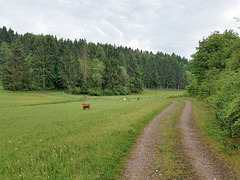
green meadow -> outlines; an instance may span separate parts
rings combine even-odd
[[[151,119],[172,103],[172,99],[167,97],[173,94],[178,95],[183,94],[184,91],[173,91],[147,90],[140,94],[136,94],[125,96],[105,96],[95,97],[83,95],[70,95],[60,91],[26,92],[13,92],[5,91],[0,86],[0,179],[117,179],[131,149],[139,134]],[[91,103],[91,109],[82,110],[82,103]],[[136,100],[139,96],[140,100]],[[127,98],[126,102],[123,98]]]

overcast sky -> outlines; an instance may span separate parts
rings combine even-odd
[[[222,32],[226,29],[232,29],[239,33],[240,31],[237,27],[240,26],[240,22],[236,22],[233,17],[240,17],[240,0],[0,0],[0,27],[5,26],[14,30],[21,34],[28,32],[36,34],[50,34],[55,35],[59,38],[70,39],[77,39],[84,38],[89,42],[96,42],[127,46],[136,49],[136,48],[155,52],[161,51],[167,53],[173,53],[189,58],[194,53],[199,41],[208,36],[216,30]]]

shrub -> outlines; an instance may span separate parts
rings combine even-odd
[[[240,72],[229,72],[227,73],[223,73],[223,76],[218,83],[222,84],[222,86],[214,98],[214,102],[216,106],[216,116],[217,122],[225,133],[230,137],[240,137],[240,84],[239,80],[240,76]]]
[[[225,131],[228,136],[231,137],[240,137],[240,94],[238,94],[238,96],[234,98],[233,97],[229,98],[232,100],[228,100],[226,95],[224,99],[219,99],[221,102],[217,105],[220,105],[217,109],[216,111],[217,121],[220,125],[223,131]]]
[[[122,87],[119,91],[120,95],[129,95],[130,93],[130,92],[129,88],[125,87]]]
[[[198,95],[198,92],[199,86],[196,80],[192,81],[188,86],[186,86],[187,93],[192,96],[197,95]]]
[[[103,91],[103,95],[109,96],[114,95],[114,92],[112,90],[106,89]]]
[[[74,95],[81,94],[81,88],[80,87],[76,87],[71,89],[66,90],[67,93],[72,94],[76,94]]]
[[[88,95],[93,96],[101,96],[103,93],[101,89],[102,88],[90,88],[92,89],[88,89]]]

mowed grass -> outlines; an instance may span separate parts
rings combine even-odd
[[[62,92],[12,92],[4,91],[1,87],[0,92],[0,179],[117,179],[120,172],[123,167],[127,155],[130,151],[139,134],[152,118],[172,103],[172,100],[168,98],[171,94],[181,94],[184,92],[178,91],[146,91],[140,94],[125,96],[105,97],[93,97],[69,95]],[[82,111],[82,103],[91,103],[91,109]],[[122,98],[127,97],[126,102]],[[136,97],[140,97],[139,102]]]

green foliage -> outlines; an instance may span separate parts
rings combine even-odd
[[[55,81],[58,78],[55,76],[59,75],[55,72],[55,65],[58,60],[57,54],[58,48],[57,50],[57,45],[53,37],[49,35],[45,36],[39,36],[36,38],[34,43],[36,48],[35,49],[33,53],[33,60],[31,65],[33,70],[32,73],[33,81],[39,88],[44,89],[53,89]]]
[[[217,82],[220,83],[224,83],[220,88],[214,98],[214,102],[216,105],[216,111],[217,121],[225,132],[229,137],[240,137],[240,131],[239,124],[240,116],[239,112],[240,112],[239,106],[240,100],[240,82],[239,80],[240,76],[240,72],[228,71],[224,72],[222,72],[221,77],[221,79]]]
[[[8,46],[10,46],[15,39],[19,39],[22,44],[23,53],[26,55],[30,73],[29,85],[28,90],[35,90],[65,89],[69,92],[75,92],[74,89],[79,87],[82,94],[99,94],[100,90],[95,90],[100,88],[103,94],[105,89],[110,90],[107,94],[112,94],[116,95],[123,94],[129,94],[129,91],[135,93],[142,92],[144,88],[154,89],[161,88],[184,89],[187,83],[186,73],[189,69],[187,59],[179,57],[173,53],[172,55],[161,53],[153,54],[152,52],[135,50],[125,47],[117,47],[110,44],[101,44],[87,43],[86,39],[81,39],[72,41],[70,40],[58,39],[51,35],[36,35],[29,33],[22,35],[17,34],[12,30],[4,27],[0,29],[0,43],[2,43],[0,50],[0,78],[3,74],[3,66],[5,66],[7,57],[9,53]]]
[[[61,80],[63,83],[64,87],[65,87],[71,92],[77,85],[78,80],[79,82],[80,76],[80,62],[77,56],[76,55],[76,50],[72,42],[68,41],[67,40],[65,47],[65,48],[63,51],[63,56],[62,54],[60,73]]]
[[[144,88],[144,86],[142,78],[142,73],[139,66],[137,62],[137,60],[134,54],[131,54],[130,57],[130,66],[128,71],[129,71],[130,80],[129,85],[130,91],[135,93],[142,92]]]
[[[67,89],[66,91],[67,93],[75,95],[80,95],[82,91],[80,87],[73,87],[75,88]]]
[[[118,91],[120,95],[130,95],[131,92],[128,87],[123,87],[118,90]]]
[[[103,82],[103,73],[105,68],[104,65],[99,59],[96,58],[92,60],[91,67],[91,77],[93,81],[96,85],[101,87]]]
[[[103,95],[103,92],[101,88],[99,88],[95,87],[97,88],[92,88],[88,89],[88,95],[93,96],[99,96]]]
[[[11,52],[10,51],[9,46],[6,42],[2,42],[0,48],[0,81],[2,80],[3,72],[4,67],[7,61],[7,59],[8,59]]]
[[[193,59],[190,63],[190,67],[198,83],[199,84],[200,84],[204,81],[206,72],[213,69],[217,69],[221,70],[225,69],[226,65],[226,59],[228,59],[231,54],[229,50],[228,49],[232,44],[232,43],[238,39],[238,35],[232,31],[226,31],[222,34],[218,33],[220,32],[215,32],[205,39],[199,42],[199,47],[197,47],[197,51],[196,53],[192,55]]]
[[[199,86],[196,79],[195,79],[186,87],[187,93],[187,95],[194,96],[198,95],[199,93],[198,94],[199,88]]]
[[[87,81],[90,77],[91,70],[90,67],[90,61],[88,53],[88,47],[87,42],[83,41],[82,41],[80,45],[81,45],[80,54],[80,71],[85,84],[87,83]]]
[[[120,81],[120,77],[121,71],[119,63],[117,60],[118,59],[113,58],[109,57],[111,58],[105,59],[104,64],[105,68],[104,73],[104,86],[105,88],[113,91],[118,89],[121,85]]]
[[[240,39],[238,35],[232,31],[226,31],[222,34],[216,32],[211,35],[199,43],[199,47],[197,48],[197,52],[193,55],[193,59],[190,63],[191,70],[194,75],[195,79],[187,88],[188,94],[193,95],[197,95],[201,97],[206,97],[213,102],[216,107],[216,121],[219,126],[227,137],[240,137],[239,119],[240,119],[239,113],[240,111],[239,106],[240,82],[239,59],[240,55],[239,51],[240,47]]]
[[[237,40],[233,42],[232,46],[230,48],[231,52],[232,52],[229,59],[227,59],[226,65],[228,69],[235,71],[237,71],[240,67],[240,39],[237,39]]]
[[[110,96],[115,95],[113,91],[108,89],[104,89],[103,91],[103,95],[108,96]]]
[[[6,64],[4,68],[3,81],[2,80],[4,89],[15,91],[20,90],[26,90],[29,88],[30,74],[29,67],[27,62],[25,58],[25,55],[23,51],[22,45],[19,40],[16,40],[12,45],[11,49],[11,53],[8,57]]]

